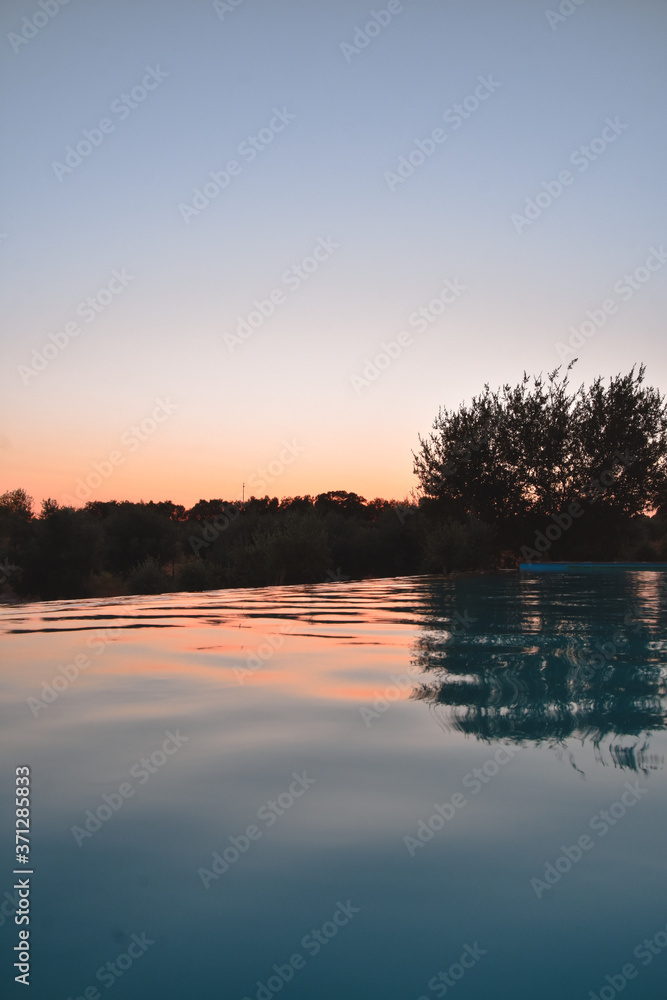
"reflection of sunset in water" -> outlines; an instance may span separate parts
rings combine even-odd
[[[290,985],[290,1000],[417,996],[427,968],[467,939],[489,948],[470,997],[528,995],[517,970],[516,945],[540,958],[530,970],[530,996],[562,1000],[575,962],[584,981],[598,982],[601,946],[610,964],[618,951],[615,928],[634,941],[661,923],[663,893],[654,891],[664,869],[667,647],[660,574],[619,573],[600,576],[422,578],[10,606],[0,608],[5,660],[0,687],[2,759],[31,765],[40,878],[40,968],[49,972],[34,995],[77,997],[127,936],[145,929],[157,944],[127,980],[127,1000],[198,995],[255,998],[254,984],[348,898],[360,909],[352,927]],[[590,818],[619,800],[628,781],[641,783],[641,801],[543,902],[536,900],[529,881],[588,829]],[[246,852],[235,847],[270,801],[291,804]],[[130,781],[135,793],[88,838],[85,821]],[[156,751],[161,765],[143,786],[134,777]],[[223,873],[200,878],[224,852],[237,860]],[[644,979],[642,1000],[662,997],[662,981]],[[183,744],[173,757],[158,756],[167,732]],[[313,784],[301,798],[288,797],[296,775]],[[193,968],[181,960],[184,953],[199,956]],[[604,943],[590,946],[598,928]]]

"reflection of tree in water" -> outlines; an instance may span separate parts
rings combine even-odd
[[[592,625],[588,622],[564,580],[548,584],[535,580],[525,588],[521,582],[510,587],[503,601],[490,609],[478,599],[484,596],[484,584],[462,588],[434,591],[427,597],[422,634],[415,644],[414,664],[426,675],[412,697],[428,703],[442,727],[470,734],[485,742],[548,743],[578,771],[569,741],[592,742],[598,762],[645,772],[663,767],[663,757],[649,751],[648,734],[667,728],[667,650],[655,638],[660,609],[653,601],[643,602],[636,586],[628,593],[609,592],[613,616],[606,631],[597,607]],[[468,601],[473,623],[466,628],[457,627],[453,610],[463,595]],[[628,574],[615,584],[615,589],[628,589]],[[625,619],[628,607],[633,609],[632,618]]]

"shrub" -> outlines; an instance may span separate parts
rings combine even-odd
[[[443,572],[487,567],[492,558],[494,549],[495,531],[488,525],[470,515],[465,523],[449,520],[443,522],[426,531],[424,549],[424,571],[429,572]]]
[[[130,594],[142,595],[163,593],[171,588],[169,579],[162,571],[159,565],[153,557],[148,557],[132,570],[127,579],[127,586]]]
[[[221,583],[219,571],[212,565],[200,559],[194,559],[177,565],[175,573],[175,590],[180,591],[201,591],[219,589]]]

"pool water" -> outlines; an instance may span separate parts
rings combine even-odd
[[[42,603],[0,608],[4,652],[0,696],[3,774],[0,939],[4,996],[25,995],[14,979],[14,769],[30,767],[32,807],[30,838],[30,996],[35,1000],[111,997],[118,1000],[273,1000],[420,1000],[452,995],[459,1000],[577,998],[663,1000],[667,966],[666,775],[667,650],[665,573],[634,571],[614,574],[400,579],[150,597]]]

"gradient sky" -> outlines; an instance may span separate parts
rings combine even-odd
[[[649,382],[667,389],[664,325],[667,260],[655,255],[630,294],[624,281],[666,240],[665,128],[667,6],[660,0],[584,0],[556,20],[543,0],[392,0],[393,16],[379,14],[367,45],[353,52],[354,34],[389,4],[350,0],[234,0],[235,5],[200,0],[71,0],[49,17],[34,0],[6,0],[1,11],[5,199],[0,217],[4,301],[0,491],[22,486],[35,497],[62,500],[116,451],[120,456],[110,475],[92,489],[89,499],[170,499],[190,505],[201,497],[241,498],[242,481],[268,485],[248,492],[281,496],[341,489],[402,499],[414,485],[411,453],[441,406],[455,407],[482,388],[554,368],[560,360],[556,347],[610,298],[616,309],[578,349],[577,382],[622,371],[644,360]],[[230,351],[227,335],[277,288],[285,297],[253,335]],[[183,205],[233,159],[240,165],[226,188],[186,222]],[[440,294],[446,279],[466,289],[421,331],[408,317]],[[401,183],[386,176],[438,127],[445,140]],[[367,386],[352,381],[403,330],[412,340]],[[106,289],[114,271],[133,276],[91,323],[77,307]],[[104,118],[113,126],[69,173],[57,165]],[[320,239],[337,245],[299,287],[284,274],[311,254]],[[277,120],[274,109],[293,117],[252,160],[238,147]],[[572,180],[525,225],[515,219],[565,169]],[[80,331],[35,374],[44,345],[74,322]],[[481,78],[494,82],[465,120],[448,111],[474,93]],[[158,399],[176,409],[154,430],[149,420]],[[134,100],[149,67],[154,71],[144,101]],[[128,430],[148,418],[141,443]],[[258,472],[272,463],[272,480]],[[296,446],[288,463],[284,443]]]

